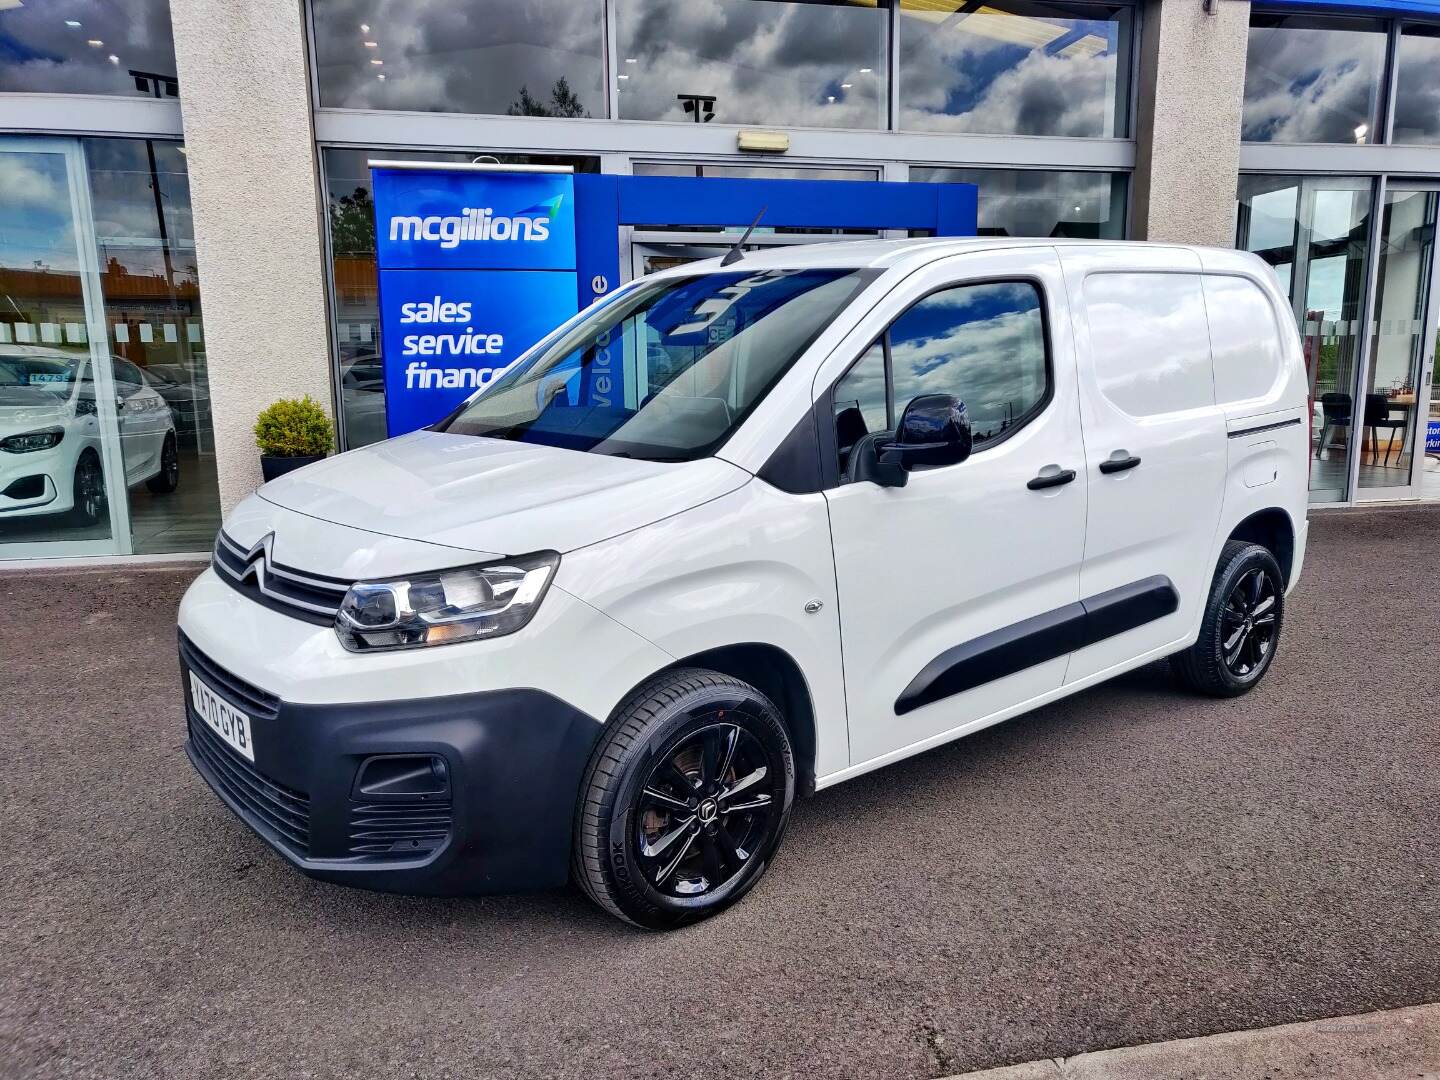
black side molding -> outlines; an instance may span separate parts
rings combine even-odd
[[[1178,608],[1179,596],[1168,576],[1156,575],[1016,623],[944,651],[917,674],[895,702],[895,713],[899,715],[1072,652],[1173,613]]]
[[[1302,418],[1296,417],[1286,420],[1248,428],[1234,430],[1227,433],[1229,438],[1235,438],[1302,424]]]

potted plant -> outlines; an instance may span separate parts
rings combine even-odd
[[[254,431],[257,445],[261,452],[262,476],[267,482],[293,470],[322,459],[328,454],[333,443],[333,430],[331,422],[320,405],[307,394],[301,399],[281,399],[259,413]]]

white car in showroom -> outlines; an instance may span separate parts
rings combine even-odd
[[[0,522],[14,518],[68,513],[78,525],[92,525],[103,519],[107,507],[96,390],[89,356],[38,345],[8,344],[0,346]],[[153,493],[174,492],[180,479],[174,415],[160,394],[148,386],[134,363],[118,358],[112,361],[115,389],[113,408],[118,426],[127,488],[145,482]]]

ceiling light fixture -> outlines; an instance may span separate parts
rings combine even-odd
[[[639,59],[635,58],[626,58],[625,61],[626,64],[637,64]]]
[[[371,64],[375,66],[382,66],[384,62],[382,59],[376,58],[370,61]]]
[[[376,77],[380,81],[385,81],[387,77],[385,73],[378,73]]]
[[[378,42],[374,41],[368,41],[368,40],[363,43],[365,48],[378,48]]]
[[[620,74],[616,77],[620,80],[627,80],[631,77],[627,74]]]
[[[841,89],[847,90],[852,88],[852,83],[840,83]]]
[[[80,21],[72,19],[68,19],[65,22],[66,27],[77,28],[82,25]]]
[[[93,48],[100,48],[104,46],[104,41],[100,39],[88,39],[87,44]]]
[[[859,69],[861,74],[868,74],[872,73],[872,68],[867,67],[863,67]]]
[[[360,24],[361,33],[369,33],[370,29],[369,24],[364,23]]]
[[[108,58],[109,62],[113,64],[118,65],[119,61],[118,55],[114,54],[109,54]]]

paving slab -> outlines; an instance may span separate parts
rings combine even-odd
[[[1430,1005],[1087,1053],[1069,1059],[1050,1059],[958,1075],[949,1080],[1440,1080],[1440,1005]]]

